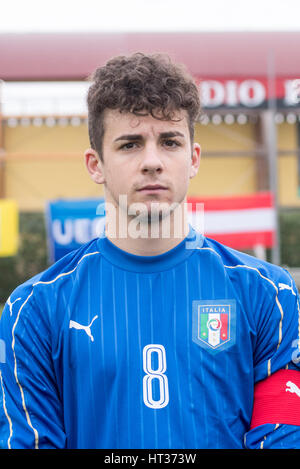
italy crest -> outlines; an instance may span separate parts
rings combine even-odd
[[[235,343],[236,335],[236,304],[235,300],[200,300],[193,302],[193,325],[192,330],[193,336],[192,338],[194,342],[212,352],[217,352],[226,349]]]

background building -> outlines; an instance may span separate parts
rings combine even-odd
[[[300,45],[300,33],[239,33],[123,34],[12,34],[0,35],[0,76],[2,80],[1,153],[1,196],[16,199],[21,211],[41,211],[49,198],[99,196],[99,187],[92,184],[83,167],[83,153],[88,145],[85,100],[87,85],[86,79],[95,68],[114,55],[139,51],[152,52],[166,52],[174,59],[185,64],[197,81],[203,92],[203,119],[196,126],[196,139],[201,144],[203,156],[199,174],[191,183],[190,195],[215,196],[247,194],[275,188],[279,207],[300,207],[299,184],[299,153],[300,105],[296,90],[300,79],[300,65],[293,53]],[[276,141],[269,141],[271,132]]]
[[[38,258],[40,239],[34,239],[49,200],[58,199],[103,197],[102,188],[92,182],[84,166],[83,152],[89,145],[87,127],[87,113],[85,99],[88,85],[87,76],[113,56],[141,51],[150,53],[161,52],[169,54],[171,58],[184,64],[198,83],[202,98],[203,116],[196,125],[195,138],[202,146],[202,159],[198,176],[190,182],[189,197],[217,197],[242,196],[272,191],[276,211],[281,217],[281,244],[282,258],[278,262],[295,267],[300,267],[300,195],[299,191],[300,165],[300,65],[295,52],[300,49],[300,32],[211,33],[114,33],[0,34],[0,199],[15,200],[21,215],[21,247],[15,264],[0,264],[0,300],[6,297],[14,282],[19,283],[43,268],[46,262],[43,250],[38,261],[33,267],[32,258]],[[23,227],[29,219],[30,237]]]

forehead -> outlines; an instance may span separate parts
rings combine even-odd
[[[114,139],[123,134],[133,134],[156,135],[168,131],[179,131],[184,134],[188,135],[189,131],[188,122],[188,116],[185,110],[175,112],[173,120],[162,120],[155,118],[150,115],[142,116],[137,116],[131,113],[125,113],[118,110],[106,110],[104,114],[104,139]]]

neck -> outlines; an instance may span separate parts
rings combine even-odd
[[[131,218],[121,213],[120,208],[114,219],[114,223],[110,220],[106,223],[105,232],[107,238],[117,247],[129,253],[141,256],[153,256],[161,254],[170,250],[178,245],[188,234],[189,230],[189,226],[186,212],[183,212],[183,206],[179,205],[172,213],[166,216],[162,220],[156,221],[146,221],[138,218]]]

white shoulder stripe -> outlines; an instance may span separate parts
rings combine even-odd
[[[223,266],[228,269],[243,268],[252,270],[257,272],[260,276],[262,278],[268,281],[275,289],[278,294],[278,289],[275,283],[267,277],[262,274],[259,270],[259,269],[254,267],[243,264],[238,264],[233,266],[225,265]],[[202,250],[209,250],[215,254],[217,256],[221,258],[221,256],[214,250],[212,248],[206,247],[202,248],[198,247],[195,249]]]
[[[27,297],[20,307],[14,324],[12,330],[12,348],[14,359],[14,373],[15,379],[20,391],[22,400],[22,405],[26,418],[28,426],[30,427],[34,434],[35,444],[35,449],[39,449],[39,437],[37,429],[34,428],[32,424],[25,400],[24,391],[22,386],[19,380],[18,373],[17,360],[15,352],[15,329],[18,323],[20,316],[22,310],[25,305],[33,294],[35,285],[46,285],[51,284],[55,282],[60,278],[64,277],[71,274],[76,270],[78,266],[84,259],[88,257],[96,254],[100,254],[99,250],[91,253],[86,254],[80,258],[75,267],[71,270],[58,275],[52,280],[44,282],[42,281],[38,281],[33,284],[31,292]],[[12,432],[11,432],[8,443],[10,447],[10,441],[12,437]],[[7,416],[8,420],[11,421],[10,417]]]
[[[35,441],[35,449],[38,449],[38,434],[37,430],[33,427],[30,417],[29,413],[26,406],[24,392],[22,387],[19,381],[17,370],[17,363],[15,351],[15,337],[14,332],[20,316],[21,311],[33,293],[33,288],[30,294],[21,306],[19,311],[15,322],[12,329],[12,348],[14,359],[14,373],[15,379],[21,393],[22,405],[26,418],[28,424],[34,433]],[[12,436],[11,434],[10,436],[9,443]]]
[[[9,427],[9,435],[7,445],[9,450],[10,449],[11,449],[10,441],[12,433],[12,423],[11,419],[8,414],[6,406],[6,401],[4,388],[2,374],[0,370],[0,380],[2,392],[3,398],[3,409],[6,417],[8,421]]]
[[[53,280],[47,281],[39,281],[33,284],[33,287],[40,284],[51,284],[55,282],[60,278],[64,277],[71,274],[76,270],[78,266],[82,261],[84,259],[89,256],[95,255],[96,254],[100,254],[99,250],[94,252],[86,254],[81,258],[73,269],[67,272],[62,273],[56,276]]]
[[[230,266],[224,265],[224,267],[229,269],[238,268],[244,268],[252,270],[257,272],[260,276],[262,278],[265,280],[266,280],[275,288],[277,295],[278,293],[278,289],[275,283],[267,277],[263,275],[262,274],[259,270],[258,268],[253,267],[245,265],[240,265]]]

